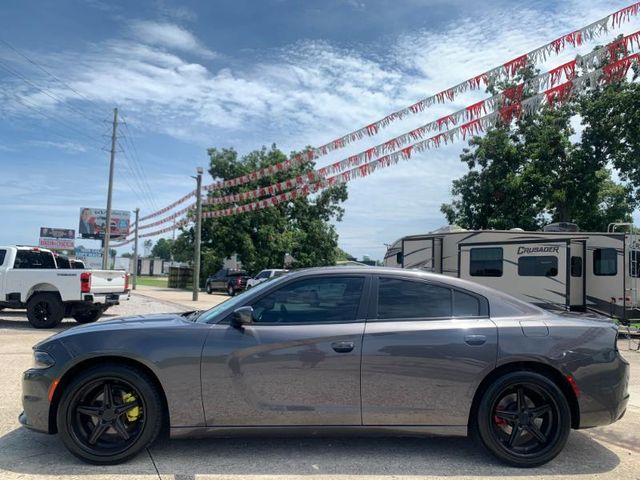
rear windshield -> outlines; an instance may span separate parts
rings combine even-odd
[[[56,259],[57,267],[60,269],[70,269],[72,268],[69,260],[67,257],[59,256]]]
[[[228,276],[246,276],[248,275],[247,272],[243,271],[233,271],[228,273]]]
[[[18,250],[16,256],[14,267],[16,269],[55,269],[56,265],[52,253],[33,250]]]

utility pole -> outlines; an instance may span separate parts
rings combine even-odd
[[[102,269],[107,270],[109,267],[109,245],[110,241],[111,219],[112,214],[111,210],[112,206],[112,196],[116,146],[117,136],[118,114],[117,108],[114,108],[114,112],[111,147],[108,190],[107,205],[105,234],[103,244],[103,252]]]
[[[133,270],[132,289],[135,290],[137,285],[138,258],[138,242],[139,224],[138,226],[139,220],[139,213],[140,209],[136,207],[135,214],[135,221],[134,244]]]
[[[193,276],[193,289],[192,300],[197,302],[199,293],[200,261],[202,217],[202,207],[201,192],[203,168],[198,166],[197,171],[197,176],[195,178],[197,182],[196,195],[196,216],[195,239],[194,257]]]

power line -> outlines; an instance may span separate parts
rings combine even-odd
[[[101,144],[101,140],[78,129],[73,125],[65,121],[54,115],[48,113],[44,111],[32,102],[24,98],[17,95],[11,95],[8,97],[15,100],[24,106],[44,117],[55,122],[59,125],[63,126],[72,131],[88,138],[94,142],[98,142],[99,147],[93,144],[91,145],[99,150],[103,150],[103,145]],[[51,131],[64,139],[69,140],[69,137],[61,135],[55,131]]]
[[[36,84],[20,73],[14,70],[7,66],[4,62],[0,61],[0,66],[13,75],[19,78],[26,83],[54,100],[62,104],[67,108],[78,113],[86,119],[92,122],[100,121],[101,123],[102,119],[93,118],[84,113],[82,110],[78,109],[70,104],[64,99],[51,92],[48,88],[43,88]]]
[[[8,42],[0,38],[0,43],[2,43],[29,62],[48,75],[70,90],[78,96],[84,100],[92,104],[98,109],[102,108],[98,104],[79,92],[64,81],[46,69],[41,65],[37,62],[18,50]]]

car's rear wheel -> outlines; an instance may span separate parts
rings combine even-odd
[[[211,284],[207,283],[206,288],[206,293],[208,294],[212,294],[213,289],[212,288]]]
[[[558,455],[566,443],[571,427],[571,415],[568,403],[563,393],[554,382],[542,375],[532,372],[514,372],[499,378],[486,390],[480,401],[477,417],[477,432],[483,445],[500,460],[516,467],[536,467],[548,462]]]
[[[27,317],[30,324],[36,328],[52,328],[58,325],[64,318],[65,309],[63,304],[56,294],[50,293],[37,293],[31,297],[27,303]]]
[[[91,323],[97,321],[101,316],[104,310],[100,309],[91,309],[87,310],[79,311],[73,314],[73,318],[79,323]]]
[[[134,367],[122,365],[100,365],[84,371],[65,387],[57,413],[57,425],[62,441],[71,453],[85,461],[96,464],[113,464],[122,462],[134,456],[153,442],[159,434],[162,424],[162,403],[160,393],[152,380],[142,371]]]

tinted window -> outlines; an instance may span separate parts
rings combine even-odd
[[[454,290],[453,293],[453,316],[457,317],[480,316],[480,302],[477,297],[466,293]]]
[[[69,260],[67,257],[59,256],[56,259],[56,263],[58,268],[61,269],[70,269],[72,268]]]
[[[613,248],[606,248],[602,249],[595,249],[593,257],[593,266],[594,274],[597,275],[610,276],[617,275],[617,251]]]
[[[572,256],[571,259],[571,276],[574,277],[581,277],[583,268],[582,261],[582,257],[576,256]]]
[[[470,275],[473,276],[496,277],[502,276],[503,270],[503,248],[472,248],[470,251]]]
[[[558,259],[554,256],[523,256],[518,259],[518,276],[538,276],[555,277],[558,273]]]
[[[635,277],[636,278],[640,277],[640,250],[630,250],[630,264],[629,269],[631,277]],[[2,263],[0,259],[0,264]]]
[[[451,316],[451,289],[426,283],[399,279],[380,278],[378,290],[378,319],[446,317]]]
[[[290,283],[260,299],[252,305],[256,319],[256,323],[312,323],[343,322],[356,320],[358,308],[362,293],[364,281],[364,277],[322,277],[302,280]]]
[[[261,279],[270,277],[269,276],[269,272],[267,271],[261,271],[256,277],[256,279]]]
[[[56,267],[53,256],[51,253],[32,250],[18,250],[16,256],[14,267],[16,269],[55,269]]]
[[[0,267],[4,262],[6,254],[6,250],[0,249]]]

